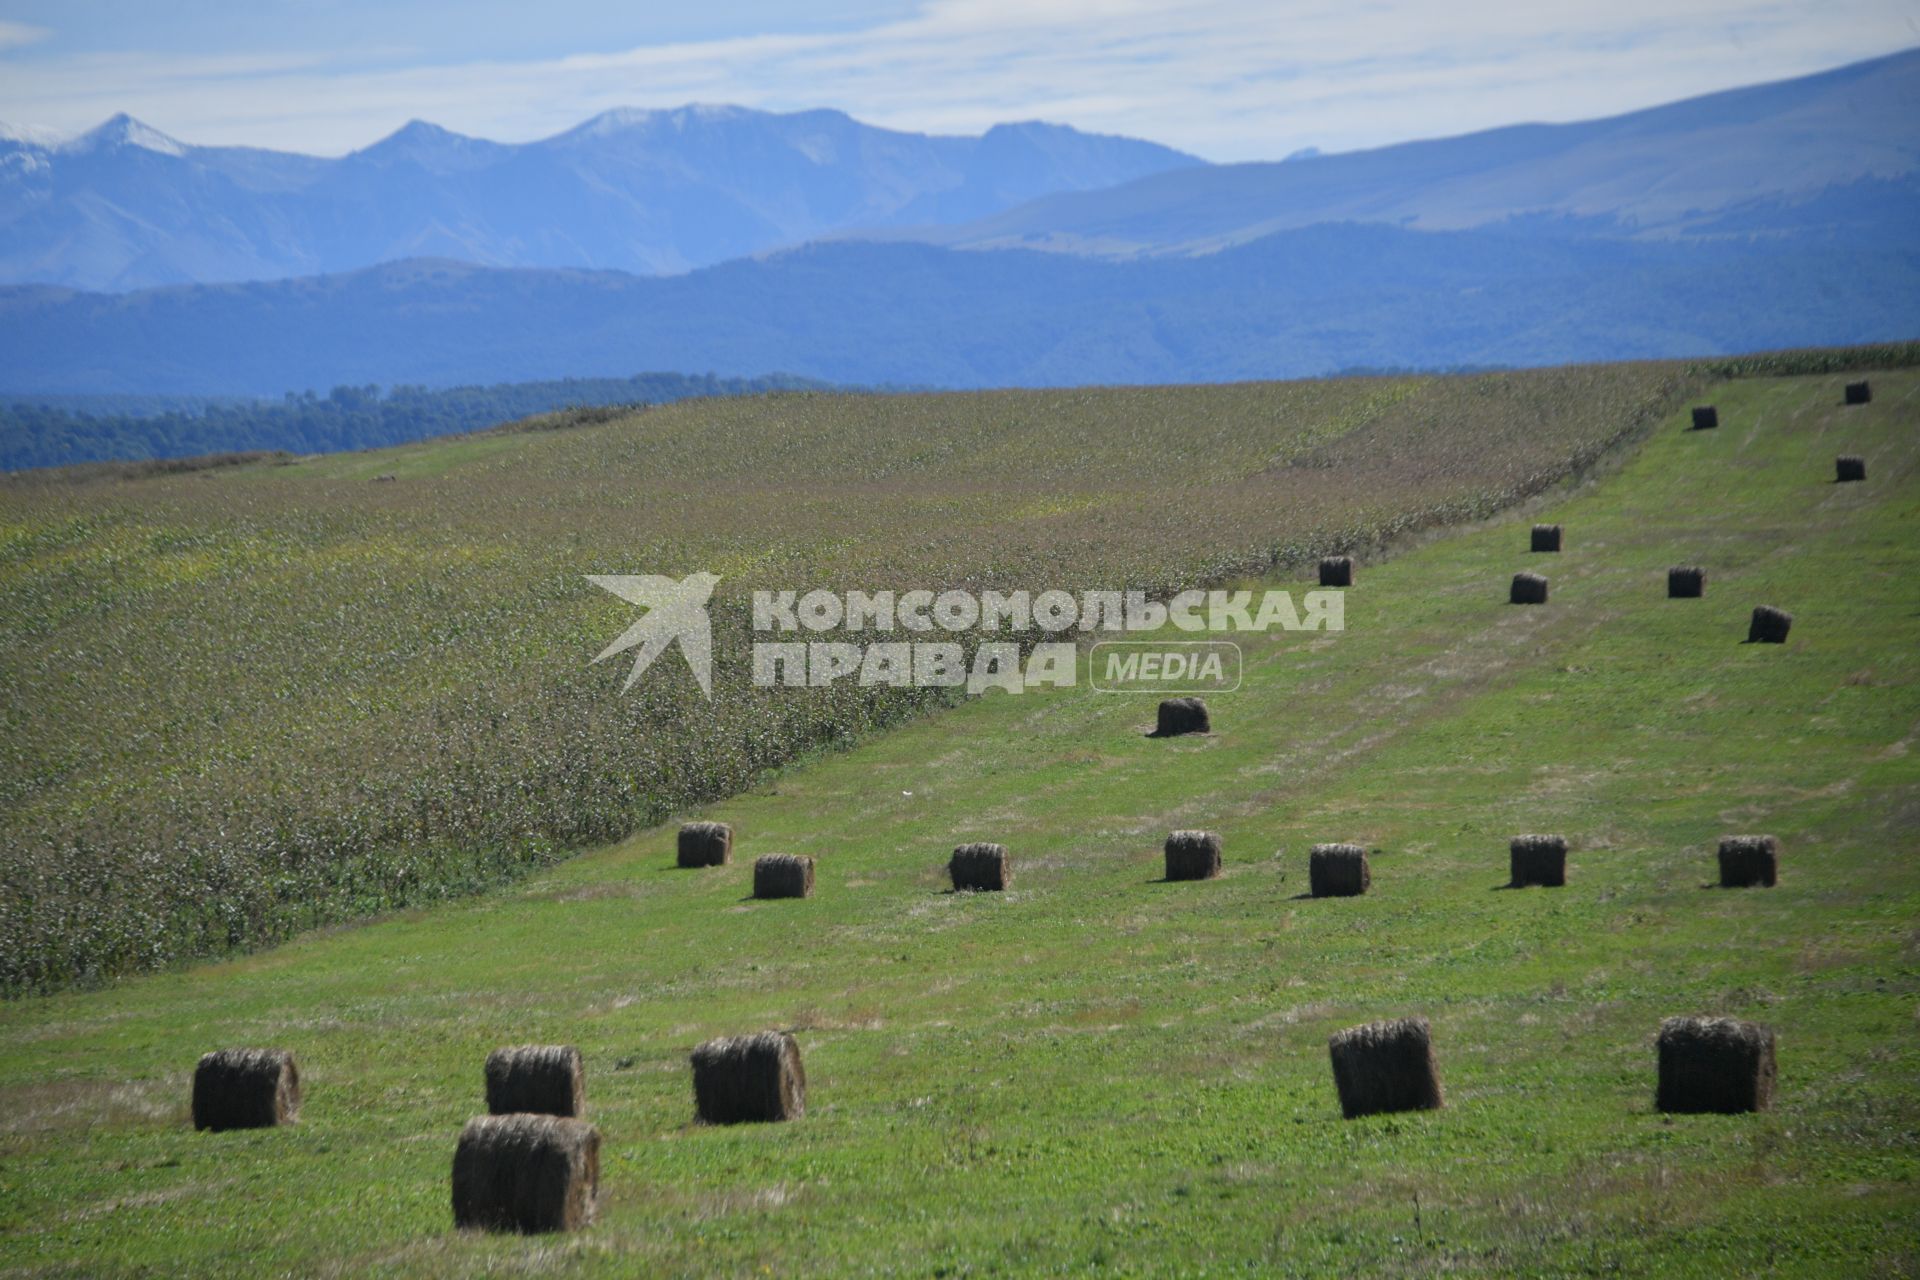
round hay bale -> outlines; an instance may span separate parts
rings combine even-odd
[[[1352,557],[1346,556],[1329,556],[1321,559],[1319,563],[1319,584],[1323,587],[1349,587],[1353,584],[1354,564]]]
[[[292,1053],[280,1049],[236,1048],[208,1052],[198,1060],[192,1084],[191,1109],[195,1130],[221,1130],[266,1127],[295,1122],[302,1100],[299,1070]]]
[[[800,1118],[805,1112],[806,1079],[797,1043],[791,1034],[779,1031],[765,1031],[751,1034],[715,1038],[699,1045],[691,1055],[697,1120],[710,1124],[783,1121]]]
[[[1866,480],[1866,465],[1863,457],[1855,455],[1843,455],[1836,458],[1836,483],[1861,482]]]
[[[1164,843],[1164,878],[1169,881],[1214,879],[1222,873],[1222,841],[1216,833],[1194,830],[1180,830],[1171,833]]]
[[[1776,886],[1778,873],[1779,847],[1777,839],[1770,835],[1738,835],[1724,837],[1720,840],[1717,853],[1721,887]]]
[[[538,1113],[577,1118],[584,1115],[584,1072],[582,1056],[576,1046],[525,1045],[497,1048],[488,1054],[484,1069],[487,1108],[490,1114]]]
[[[1705,430],[1718,428],[1717,406],[1695,406],[1691,412],[1693,430]]]
[[[1530,549],[1533,553],[1560,552],[1562,548],[1562,526],[1558,524],[1536,524],[1532,526]]]
[[[1844,392],[1844,404],[1850,406],[1868,404],[1871,400],[1871,387],[1868,381],[1863,380],[1846,384]]]
[[[955,847],[947,867],[955,891],[1004,891],[1009,887],[1012,876],[1010,858],[1006,846],[995,843],[968,843]]]
[[[1728,1017],[1685,1016],[1663,1019],[1658,1034],[1658,1078],[1656,1106],[1661,1112],[1731,1114],[1770,1109],[1776,1085],[1775,1035],[1769,1027]]]
[[[1534,885],[1546,887],[1563,887],[1566,882],[1566,859],[1568,844],[1564,836],[1531,834],[1513,837],[1510,841],[1510,884],[1515,887]]]
[[[756,858],[753,870],[753,897],[758,898],[807,898],[813,895],[815,873],[815,861],[810,855],[770,854]]]
[[[543,1114],[520,1113],[472,1118],[467,1122],[458,1140],[452,1168],[452,1209],[457,1228],[505,1232],[535,1233],[577,1230],[592,1221],[596,1207],[599,1177],[600,1135],[595,1127],[580,1120]]]
[[[1363,894],[1370,888],[1371,876],[1366,850],[1360,845],[1341,843],[1312,845],[1309,858],[1309,889],[1312,897],[1355,896]]]
[[[677,865],[682,868],[697,868],[727,865],[730,861],[733,833],[730,824],[708,821],[684,823],[678,832]]]
[[[1677,566],[1669,568],[1667,576],[1668,588],[1667,593],[1669,598],[1702,598],[1704,593],[1704,569],[1697,566]]]
[[[1786,643],[1792,621],[1792,616],[1784,611],[1773,606],[1761,606],[1753,609],[1747,643]]]
[[[1180,697],[1161,701],[1158,708],[1156,728],[1152,737],[1169,737],[1195,733],[1203,734],[1210,733],[1210,717],[1205,701],[1196,697]]]
[[[1510,589],[1510,604],[1545,604],[1548,598],[1548,579],[1541,575],[1528,572],[1515,574]]]
[[[1443,1092],[1432,1045],[1430,1025],[1424,1016],[1365,1024],[1338,1032],[1330,1038],[1329,1049],[1334,1077],[1344,1116],[1349,1119],[1377,1113],[1438,1109],[1444,1106]]]

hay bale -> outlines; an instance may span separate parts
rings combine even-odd
[[[1510,604],[1545,604],[1548,598],[1548,579],[1541,575],[1528,572],[1515,574],[1510,589]]]
[[[1009,853],[1004,845],[993,843],[968,843],[955,847],[948,868],[954,890],[1003,891],[1009,887],[1012,875]]]
[[[1779,851],[1778,840],[1770,835],[1742,835],[1722,837],[1717,848],[1721,887],[1775,886],[1777,882]]]
[[[753,893],[754,898],[806,898],[813,895],[815,868],[814,859],[809,855],[769,854],[757,858],[754,864]]]
[[[580,1051],[572,1045],[525,1045],[497,1048],[487,1055],[484,1070],[487,1108],[490,1114],[537,1113],[576,1118],[584,1115],[584,1069]]]
[[[1871,390],[1869,381],[1864,380],[1846,384],[1844,394],[1844,404],[1850,406],[1871,403]]]
[[[1344,1116],[1350,1118],[1379,1113],[1439,1109],[1445,1104],[1432,1044],[1429,1022],[1423,1016],[1366,1024],[1341,1031],[1330,1038],[1329,1047],[1334,1077]]]
[[[1332,556],[1322,558],[1319,563],[1319,584],[1323,587],[1349,587],[1353,584],[1354,561],[1350,556]]]
[[[1158,708],[1156,728],[1152,737],[1167,737],[1210,732],[1210,716],[1204,700],[1196,697],[1180,697],[1161,701]]]
[[[1534,524],[1532,528],[1530,550],[1535,553],[1552,552],[1556,553],[1562,550],[1562,526],[1558,524]]]
[[[1562,836],[1533,834],[1513,837],[1510,841],[1510,884],[1516,887],[1534,885],[1549,887],[1563,887],[1566,882],[1567,840]]]
[[[1357,896],[1366,892],[1371,884],[1370,867],[1365,849],[1359,845],[1340,843],[1312,845],[1309,860],[1309,888],[1312,897]]]
[[[1697,566],[1677,566],[1669,568],[1667,577],[1669,598],[1701,598],[1704,593],[1704,569]]]
[[[1194,830],[1180,830],[1171,833],[1164,844],[1164,876],[1167,881],[1214,879],[1222,873],[1222,841],[1216,833]]]
[[[733,835],[731,825],[719,822],[703,821],[683,824],[678,832],[677,863],[680,868],[697,868],[727,865],[730,861]]]
[[[691,1055],[697,1119],[706,1124],[723,1124],[792,1120],[804,1116],[806,1083],[800,1052],[792,1034],[778,1031],[765,1031],[751,1034],[716,1038],[701,1044]]]
[[[588,1225],[594,1214],[598,1192],[600,1136],[595,1127],[580,1120],[543,1114],[519,1113],[470,1118],[458,1139],[452,1170],[452,1206],[456,1228],[531,1233],[574,1230]]]
[[[221,1130],[275,1126],[296,1121],[301,1103],[300,1074],[292,1054],[286,1050],[238,1048],[209,1052],[198,1060],[192,1084],[191,1111],[195,1130]]]
[[[1692,430],[1704,430],[1718,428],[1717,406],[1697,406],[1692,409]]]
[[[1729,1114],[1770,1109],[1776,1084],[1775,1036],[1770,1027],[1727,1017],[1686,1016],[1663,1019],[1658,1036],[1658,1080],[1656,1108],[1663,1112]]]
[[[1843,455],[1836,458],[1836,482],[1841,483],[1866,481],[1866,465],[1863,457],[1854,455]]]
[[[1748,643],[1786,643],[1793,616],[1784,611],[1772,606],[1761,606],[1754,609],[1751,618]]]

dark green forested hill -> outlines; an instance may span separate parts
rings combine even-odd
[[[0,402],[0,471],[98,461],[163,459],[246,452],[316,453],[381,447],[483,428],[560,409],[664,403],[695,397],[825,388],[822,382],[786,375],[746,378],[651,372],[624,379],[582,379],[433,389],[417,386],[336,386],[329,394],[290,393],[278,401],[126,396],[57,396]]]

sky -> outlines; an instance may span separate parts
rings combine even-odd
[[[335,156],[369,144],[415,118],[501,142],[547,137],[609,107],[728,103],[776,111],[835,107],[871,124],[925,132],[978,133],[995,123],[1039,119],[1150,139],[1217,161],[1275,159],[1310,146],[1333,152],[1526,121],[1565,121],[1607,115],[1724,88],[1795,76],[1920,45],[1920,0],[1189,0],[1179,4],[1121,0],[712,0],[699,4],[605,0],[0,0],[0,121],[73,134],[123,111],[189,144],[245,144]]]

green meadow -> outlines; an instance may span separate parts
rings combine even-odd
[[[733,866],[677,871],[668,823],[476,898],[305,936],[251,956],[0,1005],[0,1273],[12,1275],[1386,1275],[1903,1276],[1920,1266],[1920,372],[1875,373],[1872,405],[1842,409],[1839,377],[1752,378],[1714,387],[1721,428],[1689,433],[1678,405],[1618,464],[1494,518],[1362,561],[1342,632],[1244,637],[1245,684],[1211,699],[1211,736],[1152,740],[1153,699],[1074,690],[983,697],[763,776],[749,792],[689,813],[736,824]],[[481,1061],[496,1044],[577,1043],[604,1146],[599,1221],[571,1237],[485,1237],[451,1230],[447,1172],[460,1124],[481,1109]],[[1779,1036],[1778,1102],[1760,1115],[1667,1117],[1652,1109],[1656,1025],[1675,1013],[1724,1013],[1769,1023]],[[802,1121],[721,1129],[693,1125],[688,1051],[710,1035],[772,1027],[797,1033],[811,1085]],[[1448,1105],[1437,1112],[1342,1120],[1327,1063],[1327,1035],[1364,1020],[1418,1013],[1431,1019]],[[239,1043],[286,1046],[300,1057],[307,1100],[296,1126],[197,1134],[187,1121],[188,1078],[200,1052]],[[1366,897],[1305,898],[1307,847],[1339,839],[1377,849]],[[1751,831],[1779,837],[1783,872],[1774,889],[1714,888],[1717,838]],[[1564,889],[1505,889],[1507,837],[1541,830],[1572,841]],[[949,894],[942,864],[955,843],[1004,841],[1017,869],[1007,894]],[[1188,826],[1222,834],[1226,874],[1212,882],[1163,883],[1160,842]],[[775,850],[817,857],[817,897],[764,903],[748,898],[751,858]],[[1794,614],[1786,645],[1742,644],[1757,604]],[[1508,606],[1507,582],[1520,569],[1551,577],[1548,605]],[[1666,568],[1704,566],[1704,599],[1667,600]],[[1534,519],[1564,524],[1563,552],[1527,552]],[[1867,457],[1867,483],[1833,483],[1838,453]],[[1245,585],[1308,586],[1286,572]]]

